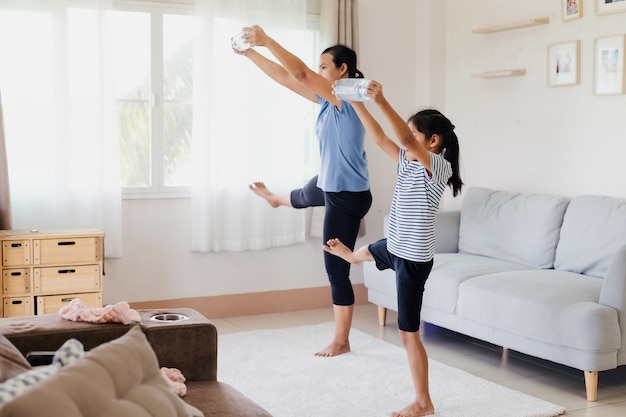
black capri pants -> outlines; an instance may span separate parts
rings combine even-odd
[[[396,279],[398,310],[398,325],[400,330],[408,332],[415,332],[419,331],[421,316],[421,310],[425,285],[427,279],[431,271],[433,264],[433,260],[426,262],[417,262],[404,259],[396,256],[390,253],[387,248],[387,239],[382,239],[368,246],[370,252],[375,261],[376,266],[379,270],[390,269],[394,270],[396,274]]]
[[[294,190],[289,194],[293,208],[301,208],[319,206],[325,206],[325,213],[323,227],[323,243],[333,238],[338,238],[353,251],[356,241],[361,221],[372,205],[372,196],[370,190],[359,192],[323,192],[317,185],[317,175],[302,188]],[[349,306],[354,304],[354,294],[350,279],[350,264],[342,259],[324,251],[323,255],[326,270],[331,286],[331,297],[334,305]]]

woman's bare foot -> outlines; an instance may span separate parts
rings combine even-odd
[[[327,347],[320,351],[315,353],[315,356],[322,357],[331,357],[340,355],[345,353],[350,352],[350,347],[349,343],[340,343],[333,340]]]
[[[358,264],[358,262],[353,255],[353,251],[344,244],[337,238],[333,238],[328,240],[326,245],[323,246],[323,250],[334,255],[339,257],[348,262],[352,264]]]
[[[434,406],[431,402],[424,407],[422,407],[418,402],[414,402],[410,405],[399,411],[391,413],[391,417],[420,417],[434,414]]]
[[[277,196],[268,190],[263,182],[254,182],[248,186],[254,193],[263,198],[274,208],[279,207],[280,203]]]

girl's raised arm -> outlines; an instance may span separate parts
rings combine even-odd
[[[393,131],[401,145],[405,147],[429,172],[431,172],[430,161],[430,153],[415,137],[408,125],[392,107],[383,94],[381,84],[375,81],[371,81],[368,85],[367,95],[372,97],[373,101],[377,104],[392,127]]]
[[[351,102],[352,106],[359,117],[369,135],[378,146],[397,163],[399,162],[399,146],[390,138],[386,135],[380,125],[366,108],[363,102]]]

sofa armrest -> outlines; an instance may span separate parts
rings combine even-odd
[[[217,380],[217,353],[218,339],[217,330],[213,323],[197,311],[187,308],[138,310],[142,320],[142,326],[147,338],[156,354],[161,367],[176,368],[180,370],[188,381]],[[152,320],[153,316],[164,315],[182,315],[188,318],[181,321],[167,321]]]
[[[436,243],[435,250],[436,253],[458,253],[460,218],[461,213],[459,209],[454,211],[439,211],[437,214],[435,228],[435,239]]]
[[[621,331],[621,336],[622,344],[620,352],[618,352],[618,365],[626,364],[626,245],[623,245],[615,254],[603,282],[600,294],[599,303],[613,308],[617,310]]]

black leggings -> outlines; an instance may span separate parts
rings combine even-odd
[[[324,192],[316,186],[317,177],[314,177],[304,188],[291,191],[291,202],[293,207],[298,208],[317,206],[325,206],[325,212],[323,228],[323,242],[325,243],[332,238],[337,238],[353,251],[354,249],[361,221],[372,205],[372,196],[369,190],[361,192]],[[324,252],[324,258],[325,266],[331,286],[332,300],[334,305],[348,306],[354,304],[354,294],[350,279],[350,264],[337,256]]]

